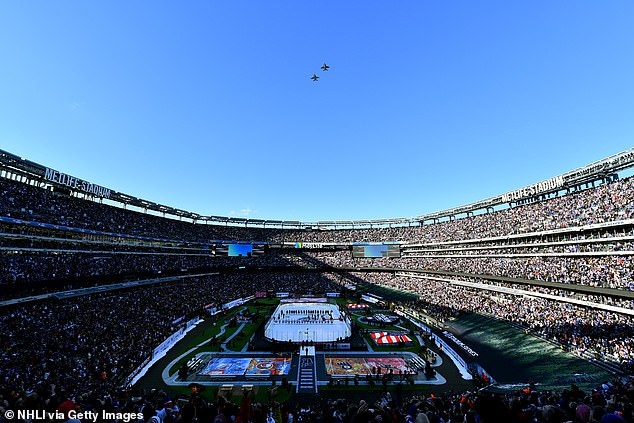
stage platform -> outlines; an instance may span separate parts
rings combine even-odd
[[[405,377],[413,377],[413,384],[439,385],[447,382],[439,373],[431,378],[425,377],[420,368],[422,361],[418,356],[410,352],[388,353],[331,352],[325,353],[316,352],[313,347],[302,347],[298,352],[291,354],[275,355],[264,352],[238,353],[203,352],[197,354],[188,361],[188,376],[183,380],[176,371],[170,375],[169,369],[183,356],[177,358],[163,370],[163,381],[169,386],[188,386],[192,384],[211,386],[239,385],[270,386],[273,379],[280,386],[285,379],[300,388],[307,379],[300,372],[307,359],[310,359],[311,389],[326,385],[330,379],[359,378],[359,384],[363,385],[367,384],[365,377],[385,374],[391,371],[394,377],[390,384],[395,384],[403,381]],[[440,358],[432,367],[437,368],[443,363]]]

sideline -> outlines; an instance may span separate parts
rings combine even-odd
[[[243,322],[230,337],[226,339],[224,343],[222,343],[220,347],[224,351],[222,352],[229,351],[234,351],[228,349],[227,345],[233,338],[239,334],[246,324],[246,323]]]
[[[174,373],[174,375],[170,377],[169,375],[169,371],[177,362],[190,353],[195,350],[203,346],[209,342],[210,338],[193,347],[182,354],[176,358],[165,367],[162,372],[162,378],[165,383],[169,385],[174,382],[178,376],[178,372]],[[221,326],[219,333],[212,338],[215,339],[221,336],[225,333],[226,327],[230,324],[228,322]],[[136,379],[134,382],[136,383]]]
[[[148,371],[152,366],[166,355],[169,350],[170,350],[187,335],[190,331],[196,327],[205,320],[200,319],[199,320],[183,331],[180,335],[172,339],[172,344],[158,353],[153,355],[152,359],[141,369],[139,371],[130,382],[129,385],[132,386],[138,382]]]

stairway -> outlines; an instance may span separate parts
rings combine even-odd
[[[297,393],[308,393],[312,394],[317,393],[315,353],[315,347],[301,347],[299,353],[299,367],[297,385]]]

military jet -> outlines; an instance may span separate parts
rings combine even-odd
[[[324,64],[321,68],[323,71],[329,71],[327,70],[331,67],[329,66],[325,63]]]
[[[312,74],[314,75],[310,78],[315,82],[317,82],[317,81],[319,78],[320,77],[315,74]]]

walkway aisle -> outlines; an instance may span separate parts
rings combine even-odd
[[[317,393],[316,374],[315,351],[314,347],[308,346],[310,347],[301,347],[299,353],[300,354],[299,361],[299,368],[297,384],[297,393],[310,393],[312,394]]]

